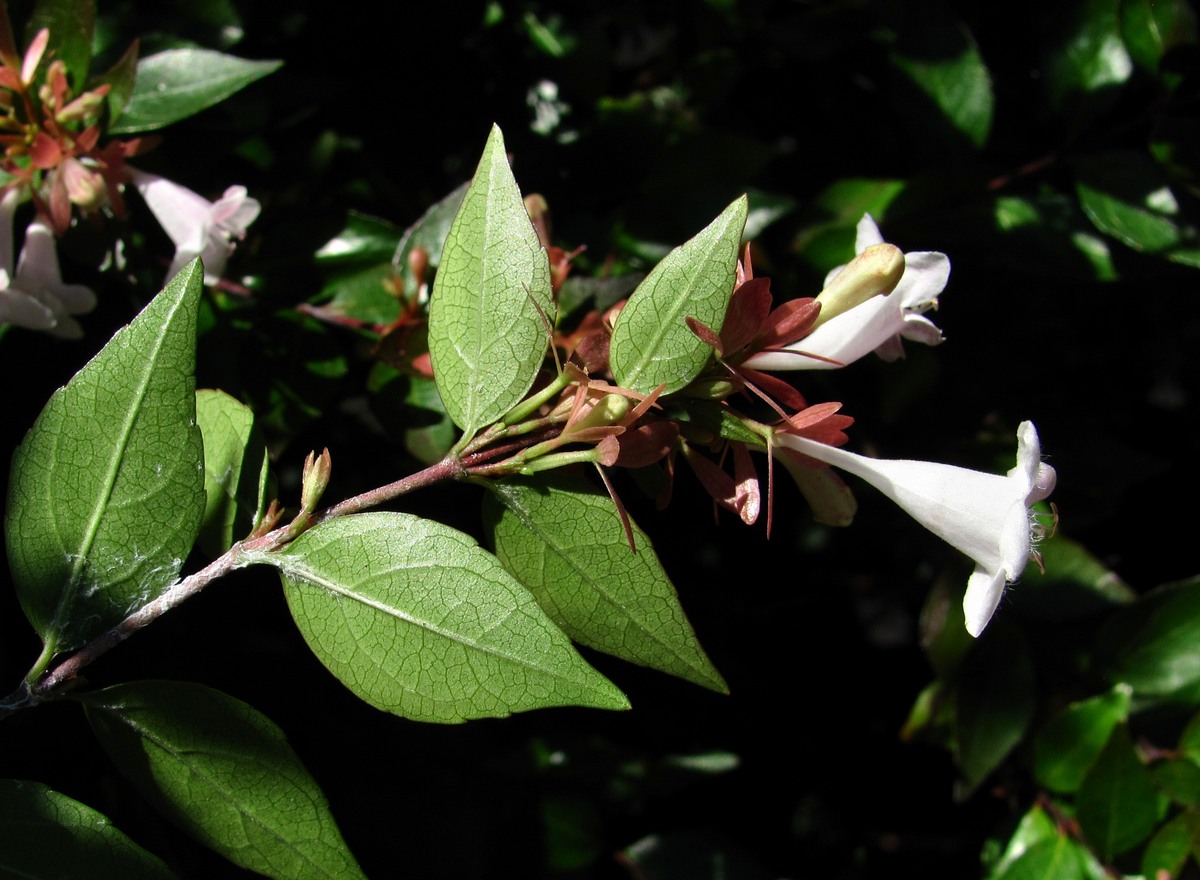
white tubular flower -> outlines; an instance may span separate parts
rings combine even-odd
[[[95,306],[96,296],[88,287],[62,283],[53,230],[39,219],[30,224],[14,274],[13,270],[13,222],[15,211],[22,197],[17,189],[9,189],[0,200],[0,323],[11,323],[31,329],[41,330],[62,338],[78,338],[82,336],[82,327],[70,316],[88,312]]]
[[[205,271],[205,282],[210,285],[219,282],[228,258],[260,212],[261,206],[257,200],[248,197],[246,187],[230,186],[219,201],[210,202],[194,192],[165,178],[129,167],[132,181],[160,224],[176,246],[176,253],[167,274],[170,279],[185,265],[198,256],[202,258]]]
[[[950,262],[944,253],[920,251],[903,254],[905,266],[901,279],[887,296],[876,296],[818,325],[809,335],[788,346],[786,350],[761,352],[748,359],[744,366],[760,370],[832,369],[853,362],[873,351],[886,360],[895,360],[903,355],[901,337],[934,346],[943,340],[941,330],[922,314],[937,305],[937,298],[949,280]],[[871,215],[864,215],[857,226],[856,253],[861,254],[872,246],[885,243]],[[830,273],[825,282],[826,289],[846,267],[839,267]],[[804,356],[801,352],[816,355],[823,359]]]
[[[780,432],[775,437],[779,446],[858,476],[885,494],[930,531],[973,559],[976,567],[968,582],[964,602],[966,627],[972,636],[980,635],[996,609],[1007,583],[1017,581],[1034,552],[1035,536],[1039,528],[1029,508],[1047,497],[1055,487],[1055,470],[1041,461],[1040,441],[1033,423],[1021,422],[1017,432],[1017,464],[1004,477],[935,462],[872,459],[802,437]]]

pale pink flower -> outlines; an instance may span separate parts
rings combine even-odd
[[[244,186],[230,186],[219,200],[211,202],[189,189],[160,176],[129,168],[132,181],[160,224],[176,246],[176,253],[167,274],[171,278],[185,265],[198,256],[203,260],[206,284],[216,284],[223,273],[227,260],[261,210],[260,202],[248,196]]]
[[[82,327],[70,316],[86,313],[95,307],[96,295],[86,286],[62,283],[53,230],[38,217],[27,228],[24,244],[14,272],[13,261],[13,224],[15,211],[23,196],[17,188],[6,190],[0,201],[0,323],[8,323],[43,331],[62,338],[78,338],[82,336]]]

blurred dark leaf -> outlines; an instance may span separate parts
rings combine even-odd
[[[1117,681],[1128,682],[1133,688],[1137,704],[1180,703],[1186,704],[1200,702],[1200,577],[1161,587],[1119,613],[1104,627],[1098,639],[1098,654],[1105,659],[1105,674]]]
[[[968,789],[974,789],[999,765],[1025,736],[1033,717],[1036,688],[1033,662],[1025,641],[1016,630],[1000,621],[994,621],[964,662],[958,684],[955,726],[959,766]]]
[[[1041,729],[1035,741],[1034,774],[1041,784],[1057,792],[1070,793],[1077,791],[1087,772],[1100,754],[1117,724],[1125,722],[1129,713],[1131,689],[1128,685],[1119,684],[1109,693],[1071,704],[1056,715]]]
[[[1079,786],[1077,816],[1085,835],[1103,861],[1108,862],[1115,856],[1127,851],[1149,837],[1162,814],[1164,804],[1154,787],[1147,769],[1135,752],[1127,727],[1119,725],[1113,731],[1106,745]]]

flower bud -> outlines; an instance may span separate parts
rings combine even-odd
[[[625,396],[617,394],[607,394],[591,406],[589,411],[574,423],[571,427],[573,433],[587,428],[612,425],[617,424],[629,410],[631,406],[630,400]]]
[[[301,507],[303,512],[309,514],[315,511],[322,495],[328,484],[331,471],[331,457],[327,447],[318,457],[313,451],[308,454],[304,463],[302,474],[301,499]]]
[[[903,252],[895,246],[887,243],[881,243],[867,248],[833,277],[816,299],[822,309],[812,325],[814,329],[819,326],[878,295],[888,295],[897,285],[905,272],[905,260]]]

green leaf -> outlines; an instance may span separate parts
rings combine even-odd
[[[614,323],[609,360],[619,386],[648,394],[660,385],[665,385],[664,395],[681,389],[702,372],[713,351],[692,332],[684,319],[691,316],[717,332],[721,329],[733,290],[737,258],[749,202],[744,195],[729,205],[712,223],[687,242],[671,251],[651,272],[632,295]]]
[[[1115,728],[1104,748],[1080,785],[1077,800],[1077,817],[1085,835],[1100,857],[1105,862],[1139,844],[1150,835],[1162,814],[1163,804],[1152,783],[1149,772],[1136,753],[1127,727],[1122,724]]]
[[[93,87],[106,83],[111,88],[105,97],[108,108],[109,119],[114,120],[122,114],[135,88],[139,50],[138,42],[134,40],[120,58],[92,84]]]
[[[507,413],[530,389],[544,358],[553,308],[548,259],[531,222],[507,160],[501,129],[493,125],[481,160],[447,236],[430,303],[429,346],[436,382],[450,417],[468,436]]]
[[[44,659],[94,638],[158,596],[175,578],[195,539],[205,506],[202,438],[195,422],[194,376],[196,317],[203,276],[198,260],[185,267],[128,327],[122,329],[65,387],[56,391],[13,456],[5,526],[10,564],[22,608],[45,644]]]
[[[1172,802],[1189,807],[1200,806],[1200,766],[1185,758],[1169,758],[1152,764],[1150,770],[1153,782],[1157,789]]]
[[[1056,17],[1061,17],[1059,31],[1055,39],[1043,41],[1046,54],[1042,71],[1051,102],[1061,108],[1069,104],[1074,113],[1094,113],[1107,104],[1118,90],[1113,87],[1126,83],[1133,70],[1132,61],[1121,38],[1117,18],[1118,0],[1084,0],[1055,9]]]
[[[1021,818],[999,857],[988,874],[989,880],[1002,876],[1007,869],[1028,850],[1040,843],[1054,840],[1061,835],[1056,823],[1041,805],[1035,803]]]
[[[939,19],[900,31],[900,44],[892,56],[892,62],[912,83],[918,91],[933,107],[916,105],[914,123],[924,119],[934,124],[923,126],[925,132],[948,127],[976,148],[985,146],[993,118],[994,99],[989,72],[969,31],[961,22]]]
[[[394,323],[400,315],[403,304],[394,291],[396,269],[389,260],[362,267],[357,266],[342,268],[325,283],[317,298],[325,304],[314,309],[315,314],[348,319],[377,327],[385,327]]]
[[[1113,264],[1108,240],[1097,233],[1093,224],[1086,218],[1073,194],[1047,191],[1028,195],[1004,195],[995,197],[993,213],[995,226],[1004,235],[992,243],[995,259],[1018,265],[1036,266],[1039,275],[1063,278],[1070,281],[1085,280],[1111,281],[1117,278],[1117,270]]]
[[[252,707],[221,692],[197,684],[165,681],[143,681],[111,687],[79,697],[86,707],[88,720],[104,748],[119,769],[160,812],[194,838],[240,866],[281,880],[364,877],[336,827],[324,795],[287,742],[283,731]]]
[[[350,210],[344,229],[319,248],[314,257],[319,266],[350,263],[390,261],[402,233],[395,225],[385,220]]]
[[[855,254],[856,227],[864,214],[870,214],[877,221],[882,221],[889,206],[905,189],[906,183],[898,180],[857,179],[851,178],[836,181],[828,186],[811,201],[805,211],[804,225],[792,242],[793,249],[815,270],[823,274],[835,266],[847,263]]]
[[[710,444],[721,438],[743,443],[762,450],[766,446],[763,437],[747,428],[744,421],[721,402],[685,397],[664,402],[664,410],[670,418],[679,422],[681,431],[695,443]]]
[[[1196,41],[1196,15],[1185,0],[1121,0],[1119,13],[1121,33],[1126,47],[1136,63],[1153,72],[1157,72],[1162,58],[1173,46]]]
[[[1035,741],[1034,774],[1041,784],[1054,791],[1069,793],[1077,791],[1087,771],[1102,751],[1116,725],[1125,722],[1129,713],[1132,689],[1127,684],[1118,684],[1108,693],[1074,703],[1063,709],[1044,726]]]
[[[1145,877],[1160,880],[1164,876],[1172,878],[1178,877],[1189,856],[1200,859],[1200,810],[1190,809],[1182,812],[1160,828],[1149,841],[1142,858],[1142,872]]]
[[[1057,835],[1031,846],[1002,870],[990,874],[988,880],[1077,880],[1082,880],[1085,876],[1081,862],[1079,845],[1064,835]]]
[[[728,693],[726,684],[704,653],[679,603],[678,597],[643,531],[631,522],[637,552],[630,550],[620,518],[608,495],[594,490],[586,482],[555,474],[529,480],[486,483],[492,494],[485,498],[485,522],[502,565],[529,590],[549,617],[575,641],[620,658],[672,674],[719,692]]]
[[[1200,701],[1200,577],[1164,586],[1142,597],[1140,601],[1117,614],[1102,631],[1099,640],[1099,653],[1106,661],[1106,674],[1113,680],[1127,682],[1133,687],[1135,700],[1144,703],[1171,703],[1188,704]]]
[[[282,551],[251,560],[279,567],[291,613],[314,654],[354,693],[380,709],[414,719],[450,723],[550,706],[580,705],[612,709],[628,708],[624,695],[580,658],[566,637],[539,608],[531,595],[469,536],[434,522],[402,513],[373,513],[338,518],[309,530]]]
[[[1191,719],[1180,736],[1179,749],[1187,759],[1200,766],[1200,713],[1196,713]]]
[[[86,877],[90,880],[169,880],[175,876],[159,859],[141,848],[115,827],[102,814],[38,782],[0,779],[0,877],[33,880],[59,880],[65,878]]]
[[[1187,265],[1200,266],[1200,239],[1193,221],[1186,217],[1164,171],[1148,154],[1138,151],[1111,151],[1080,161],[1076,189],[1082,208],[1096,228],[1136,250],[1161,256]]]
[[[418,248],[424,249],[430,268],[439,267],[443,256],[445,245],[455,218],[460,210],[470,185],[465,182],[433,205],[411,226],[404,233],[394,251],[392,262],[403,275],[404,291],[416,291],[417,280],[409,263],[411,253]]]
[[[993,625],[964,662],[958,689],[955,728],[961,772],[968,786],[974,789],[1021,742],[1032,720],[1036,687],[1033,664],[1027,646],[1014,628]]]
[[[220,390],[201,389],[196,394],[197,423],[203,436],[206,503],[199,540],[207,552],[214,556],[220,556],[237,540],[249,534],[257,525],[265,508],[269,470],[269,460],[263,440],[255,427],[253,411]]]
[[[87,80],[92,56],[92,37],[94,21],[94,5],[92,0],[37,0],[26,30],[27,44],[42,28],[49,29],[49,40],[47,44],[45,58],[57,58],[66,66],[70,83],[74,91],[78,92]]]
[[[230,96],[279,68],[283,62],[272,60],[246,60],[208,49],[184,48],[168,50],[139,60],[135,86],[123,113],[109,128],[109,134],[126,134],[155,130],[200,112],[223,101]]]
[[[1020,601],[1022,610],[1053,619],[1076,617],[1131,604],[1137,600],[1137,594],[1112,570],[1083,546],[1060,532],[1040,543],[1038,549],[1045,567],[1045,575],[1031,574],[1015,601]]]
[[[443,459],[457,439],[458,431],[446,414],[434,381],[424,377],[405,373],[385,363],[378,363],[373,366],[368,382],[372,411],[391,435],[402,438],[406,450],[424,464],[433,464]]]

